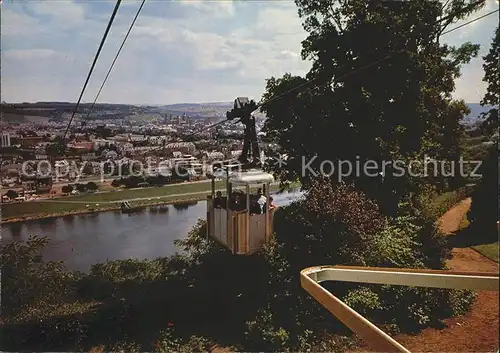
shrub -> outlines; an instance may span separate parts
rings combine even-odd
[[[111,346],[111,352],[122,353],[137,353],[141,352],[141,346],[137,344],[134,342],[125,341],[121,341]]]
[[[365,198],[363,194],[348,186],[341,184],[334,188],[328,182],[318,181],[310,190],[306,199],[282,208],[275,215],[275,239],[267,244],[262,255],[268,267],[267,306],[261,309],[255,318],[247,323],[249,343],[254,350],[306,350],[310,348],[304,346],[304,342],[317,342],[325,331],[339,330],[343,327],[332,320],[331,314],[327,312],[301,288],[298,282],[299,271],[310,266],[347,264],[352,265],[409,268],[443,268],[446,259],[450,254],[450,250],[432,222],[423,217],[408,214],[408,204],[401,204],[399,217],[387,220],[379,212],[377,206]],[[459,312],[458,308],[467,309],[471,303],[470,293],[434,289],[343,283],[322,283],[325,287],[375,323],[389,325],[393,328],[411,331],[424,327],[442,318]]]
[[[86,192],[87,190],[87,188],[85,184],[83,184],[77,183],[75,186],[76,190],[80,192]]]
[[[131,177],[123,178],[122,180],[122,184],[127,188],[133,188],[138,187],[138,185],[143,182],[144,182],[144,178],[137,176],[129,176]]]
[[[176,352],[181,353],[202,352],[206,352],[211,351],[211,347],[213,346],[210,341],[202,337],[196,336],[192,336],[186,341],[176,337],[176,336],[170,328],[166,328],[168,329],[161,331],[158,338],[154,344],[154,353],[163,353]]]
[[[6,192],[6,196],[10,199],[14,199],[18,197],[19,196],[17,192],[14,190],[9,190]]]
[[[98,187],[96,183],[89,181],[86,185],[86,189],[90,191],[94,191],[98,190]]]
[[[26,243],[13,242],[1,245],[2,299],[2,309],[3,329],[2,350],[17,351],[27,346],[32,348],[27,350],[33,351],[33,346],[40,350],[72,350],[85,338],[86,323],[81,320],[82,314],[88,311],[95,303],[80,302],[75,294],[81,274],[67,271],[62,262],[42,262],[42,249],[49,241],[45,238],[40,238],[31,236]]]
[[[335,187],[323,180],[315,183],[305,199],[277,210],[275,217],[275,237],[268,242],[261,253],[253,256],[235,256],[206,236],[207,222],[200,220],[185,239],[174,242],[182,249],[181,255],[144,261],[135,260],[113,261],[92,266],[90,274],[83,276],[66,271],[61,263],[41,263],[41,250],[46,241],[31,239],[27,245],[16,243],[2,247],[3,289],[11,291],[2,302],[19,320],[34,322],[30,329],[14,327],[7,336],[11,342],[17,343],[41,333],[48,350],[72,350],[76,347],[106,346],[115,351],[136,351],[149,348],[155,338],[154,350],[158,352],[175,351],[181,352],[210,350],[209,341],[202,337],[205,333],[218,338],[245,332],[245,337],[234,337],[237,343],[245,343],[245,351],[346,351],[346,343],[355,341],[337,336],[332,340],[325,341],[325,332],[343,333],[345,329],[318,303],[299,286],[299,271],[309,266],[342,264],[415,268],[442,268],[449,249],[445,247],[433,223],[423,217],[408,215],[408,205],[401,205],[399,218],[387,219],[381,215],[376,205],[350,186],[342,184]],[[375,323],[390,325],[394,329],[415,330],[441,318],[466,311],[473,298],[472,292],[344,283],[324,283],[325,287]],[[175,324],[175,330],[167,324],[167,318]],[[12,344],[13,351],[26,346]]]
[[[63,185],[61,189],[62,193],[68,194],[72,192],[73,191],[73,187],[70,185]]]
[[[471,195],[473,189],[470,187],[461,187],[459,189],[438,194],[436,191],[427,191],[422,193],[419,197],[420,209],[425,217],[426,217],[430,220],[436,220],[458,203]]]
[[[70,293],[78,278],[78,274],[69,273],[62,262],[43,262],[42,255],[42,251],[48,242],[47,238],[42,238],[31,236],[26,243],[12,242],[1,246],[2,251],[0,256],[1,260],[2,280],[2,306],[5,314],[10,314],[18,312],[28,305],[38,301],[43,301],[47,302],[54,301],[64,298]]]
[[[497,227],[496,223],[499,218],[500,210],[500,202],[497,200],[500,193],[500,185],[498,182],[498,155],[497,146],[496,144],[490,148],[488,156],[481,166],[479,172],[482,176],[481,180],[472,195],[472,201],[471,208],[467,216],[472,226],[479,232],[486,234],[492,238],[497,238]]]

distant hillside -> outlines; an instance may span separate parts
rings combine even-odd
[[[197,109],[201,107],[216,107],[225,108],[232,107],[233,103],[234,102],[208,102],[206,103],[179,103],[168,105],[164,105],[163,107],[167,109]]]
[[[112,118],[109,114],[111,111],[120,117],[147,114],[171,114],[174,116],[181,116],[185,114],[192,118],[225,117],[227,111],[232,109],[234,102],[208,102],[206,103],[182,103],[159,106],[142,106],[123,104],[116,104],[98,103],[93,110],[99,120],[104,117],[97,112],[102,111],[108,111],[107,118]],[[13,114],[6,117],[5,121],[22,121],[24,119],[15,115],[28,116],[43,116],[49,118],[60,119],[63,112],[70,112],[74,109],[75,103],[67,102],[44,102],[28,103],[6,104],[4,101],[1,106],[1,112]],[[492,106],[486,106],[482,107],[479,103],[466,103],[472,112],[464,117],[463,124],[468,126],[472,125],[477,121],[480,114],[489,110]],[[91,104],[85,103],[80,105],[79,109],[79,113],[83,113],[89,108]],[[253,113],[259,118],[264,118],[265,116],[259,112]]]
[[[185,114],[193,118],[214,117],[225,117],[227,112],[233,108],[233,102],[208,102],[206,103],[183,103],[167,105],[161,107],[164,113],[181,116]],[[253,114],[258,118],[264,118],[265,116],[258,111]]]
[[[478,120],[481,113],[484,113],[490,110],[493,106],[482,106],[478,103],[467,103],[467,105],[471,111],[468,115],[464,117],[464,119],[463,123],[466,125],[471,125],[475,123]]]
[[[175,115],[173,116],[181,115],[181,116],[185,114],[193,118],[212,117],[224,117],[227,111],[232,108],[232,102],[211,102],[207,103],[183,103],[167,105],[161,107],[165,113]]]

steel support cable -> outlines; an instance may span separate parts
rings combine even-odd
[[[190,134],[185,137],[187,139],[192,137],[202,132],[213,128],[217,126],[225,123],[230,120],[223,120],[221,121],[213,124],[200,129]],[[159,146],[161,147],[154,148],[148,151],[144,152],[144,154],[150,153],[156,151],[163,149],[166,146]]]
[[[73,111],[66,129],[63,137],[63,141],[65,144],[67,134],[76,113],[80,104],[82,98],[94,69],[99,57],[101,51],[103,47],[111,27],[114,21],[116,14],[117,13],[122,0],[117,0],[115,7],[108,23],[105,31],[97,51],[94,57],[94,59],[79,97],[79,98]]]
[[[493,14],[497,12],[499,12],[499,10],[497,9],[467,22],[453,28],[442,33],[441,32],[441,36],[448,34],[452,32],[484,18]],[[367,65],[347,74],[337,79],[343,79],[353,74],[375,65],[390,58],[391,58],[397,54],[399,54],[405,52],[405,50],[402,50],[396,53],[392,54],[391,54],[373,63]],[[326,85],[330,84],[330,82],[326,83],[326,84],[312,88],[313,89],[321,88],[326,86]]]
[[[441,35],[444,35],[450,33],[466,26],[493,14],[500,11],[497,9],[488,13],[471,20],[467,22],[442,33]],[[345,77],[360,71],[377,64],[385,60],[395,54],[391,54],[377,61],[367,65],[348,74],[343,76]],[[203,131],[214,127],[223,123],[227,122],[229,120],[223,120],[223,121],[213,124],[198,131],[188,136],[192,136],[198,133]],[[64,203],[69,201],[57,200],[58,201],[51,200],[47,200],[43,202],[60,202]],[[283,94],[275,98],[281,97],[287,93],[288,91]],[[122,202],[121,200],[119,201],[113,201],[113,203]],[[319,86],[315,88],[319,88],[323,86]],[[295,88],[289,91],[295,90]],[[152,150],[147,153],[154,151]],[[266,104],[272,100],[265,103]],[[84,203],[83,201],[80,203]],[[164,146],[160,147],[163,148]],[[327,85],[322,85],[325,86]],[[96,202],[91,202],[94,203]]]
[[[285,96],[291,93],[309,85],[320,78],[316,77],[305,82],[265,102],[258,104],[256,109],[253,112],[257,111],[262,105],[268,104]],[[356,73],[376,65],[395,56],[395,55],[405,51],[406,50],[401,51],[396,53],[390,54],[374,62],[368,64],[362,67],[348,73],[336,79],[338,80],[346,78]],[[436,21],[436,24],[440,23],[450,18],[458,15],[465,10],[482,3],[486,0],[479,0],[463,9],[459,12],[449,15]],[[191,137],[199,133],[212,128],[227,121],[228,120],[224,120],[220,122],[204,128],[197,131],[192,134],[187,136],[187,138]],[[459,26],[448,31],[442,33],[441,35],[446,34],[489,15],[490,14],[486,14],[465,24]],[[150,153],[159,150],[163,149],[163,146],[146,152],[144,153]],[[313,88],[321,88],[331,83],[329,81],[328,83],[315,87]]]
[[[137,19],[141,12],[146,0],[143,0],[139,8],[136,13],[135,17],[130,25],[128,30],[119,48],[109,69],[103,81],[93,102],[91,107],[87,113],[85,120],[88,119],[94,108],[96,103],[107,80],[125,44],[134,26]]]
[[[319,79],[319,77],[316,77],[305,82],[265,102],[259,103],[255,111],[261,107],[277,100],[303,87],[305,87],[311,84]],[[406,51],[407,50],[402,50],[395,53],[390,54],[376,61],[354,70],[347,74],[336,78],[336,80],[340,80],[378,64],[390,58]],[[438,24],[448,19],[459,15],[463,12],[473,7],[485,2],[485,0],[480,0],[455,13],[451,14],[436,21],[435,24]],[[492,14],[499,11],[496,10],[481,16],[449,30],[442,33],[441,32],[441,36],[463,27],[474,22]],[[313,88],[321,88],[332,83],[328,81],[327,83]],[[339,68],[343,68],[348,65],[344,65]]]

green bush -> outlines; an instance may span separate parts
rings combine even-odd
[[[42,301],[47,302],[65,299],[74,289],[80,274],[68,272],[62,262],[44,262],[42,256],[42,251],[49,239],[31,236],[26,243],[14,242],[2,244],[2,251],[0,255],[2,276],[2,313],[9,315],[19,312],[28,305],[37,301]]]
[[[498,181],[498,169],[499,163],[497,146],[496,144],[489,149],[488,158],[483,162],[478,173],[482,175],[482,179],[472,194],[472,201],[471,208],[467,216],[471,223],[471,227],[475,228],[477,232],[486,234],[485,238],[489,238],[494,239],[498,237],[496,221],[499,219],[500,209],[500,203],[497,198],[500,194],[500,184]]]
[[[419,198],[420,210],[422,211],[423,215],[432,220],[436,220],[449,210],[451,208],[461,201],[470,196],[473,191],[473,187],[463,187],[456,190],[446,192],[439,194],[434,190],[427,190],[420,195]]]
[[[120,341],[112,346],[110,351],[112,352],[121,353],[137,353],[141,352],[141,346],[133,342],[125,341]]]
[[[94,191],[98,190],[98,185],[95,183],[91,181],[86,184],[86,189],[90,191]]]
[[[183,340],[178,338],[169,327],[165,330],[161,331],[158,338],[154,344],[154,353],[165,353],[174,352],[181,353],[202,352],[206,352],[211,351],[211,347],[214,345],[207,339],[202,337],[196,336],[190,336],[188,340]]]
[[[63,185],[61,189],[62,193],[66,193],[67,194],[71,193],[73,191],[73,187],[70,185]]]
[[[410,215],[408,205],[401,205],[399,218],[387,219],[381,215],[376,205],[352,187],[342,184],[336,187],[319,180],[310,191],[306,199],[278,209],[275,215],[275,235],[261,253],[251,256],[235,256],[206,236],[206,222],[200,220],[184,240],[175,241],[182,251],[180,255],[143,261],[138,260],[112,261],[94,265],[87,276],[67,271],[61,263],[43,263],[40,253],[47,240],[33,238],[26,244],[14,243],[2,246],[2,303],[11,312],[5,312],[7,325],[2,349],[10,351],[29,350],[76,351],[98,346],[117,351],[153,350],[157,352],[209,351],[210,341],[206,337],[236,345],[240,344],[245,351],[343,351],[356,340],[344,337],[346,329],[300,287],[299,272],[309,266],[338,264],[414,268],[442,268],[449,251],[432,222],[420,216]],[[473,298],[471,292],[345,283],[324,283],[325,287],[375,323],[406,331],[418,329],[445,317],[466,312]]]
[[[302,345],[320,340],[324,332],[338,332],[343,329],[324,309],[301,288],[298,282],[298,275],[301,270],[309,266],[342,264],[349,265],[407,268],[443,268],[446,259],[450,254],[450,250],[432,222],[423,217],[407,214],[408,205],[400,205],[401,215],[394,219],[385,219],[378,211],[377,207],[354,189],[342,184],[334,188],[329,183],[318,182],[312,188],[305,200],[280,209],[275,216],[275,240],[266,245],[263,255],[267,264],[269,280],[267,306],[260,311],[255,319],[248,322],[248,335],[255,350],[308,350]],[[413,331],[429,325],[458,312],[453,306],[453,302],[460,303],[465,311],[471,303],[471,298],[464,293],[445,290],[391,286],[382,286],[346,283],[322,283],[325,287],[375,323],[387,325],[398,330]]]
[[[14,190],[8,190],[5,195],[10,199],[14,199],[18,197],[19,196],[18,192],[17,192]]]
[[[462,315],[466,314],[469,310],[471,305],[474,301],[476,297],[475,292],[470,290],[454,290],[449,292],[449,299],[451,314],[454,316]]]

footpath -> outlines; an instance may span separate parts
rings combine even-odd
[[[394,338],[412,352],[496,352],[499,347],[499,298],[497,292],[477,292],[477,297],[470,311],[464,315],[444,320],[442,329],[432,328],[425,329],[416,336],[404,335],[399,335]],[[452,257],[447,263],[449,268],[456,271],[489,272],[498,273],[499,265],[471,248],[453,248]],[[443,215],[439,221],[440,227],[445,235],[451,236],[460,229],[461,222],[471,206],[471,199],[469,198],[459,203]]]

